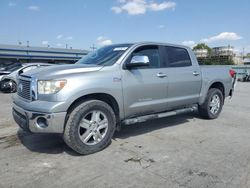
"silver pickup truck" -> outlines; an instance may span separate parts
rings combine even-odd
[[[73,65],[61,65],[32,70],[19,75],[18,82],[17,94],[13,95],[13,116],[18,125],[23,129],[35,133],[61,133],[67,145],[80,154],[90,154],[101,150],[109,144],[115,131],[119,129],[122,124],[128,125],[153,119],[191,112],[198,108],[199,114],[208,119],[217,118],[221,111],[226,97],[232,95],[235,76],[235,72],[226,67],[200,67],[191,49],[185,46],[160,43],[145,42],[132,44],[120,44],[103,47],[89,54]]]

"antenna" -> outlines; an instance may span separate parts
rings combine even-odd
[[[98,48],[97,47],[96,48],[94,44],[89,48],[93,51],[94,51]]]

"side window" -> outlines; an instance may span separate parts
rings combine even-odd
[[[168,66],[171,67],[181,67],[192,66],[192,63],[189,55],[187,50],[183,48],[167,46],[165,48],[167,53],[168,61]]]
[[[148,56],[149,60],[149,65],[150,63],[149,67],[142,67],[145,68],[159,68],[160,66],[160,57],[159,50],[158,46],[143,46],[138,48],[133,52],[132,53],[129,59],[129,61],[131,60],[133,56]]]

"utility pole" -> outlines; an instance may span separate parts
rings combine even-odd
[[[97,49],[94,44],[89,48],[93,51],[95,51]]]
[[[29,47],[29,41],[27,41],[27,47]]]

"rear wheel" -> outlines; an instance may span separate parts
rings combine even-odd
[[[223,96],[222,91],[216,88],[212,88],[210,89],[209,89],[205,102],[201,105],[199,107],[199,112],[202,117],[209,119],[214,119],[218,117],[222,109],[224,100]]]
[[[112,108],[106,103],[102,101],[96,100],[90,100],[80,104],[70,113],[68,121],[67,121],[64,133],[64,139],[67,145],[71,148],[78,153],[83,154],[89,154],[100,151],[106,147],[110,143],[116,127],[115,126],[116,124],[115,115]]]

